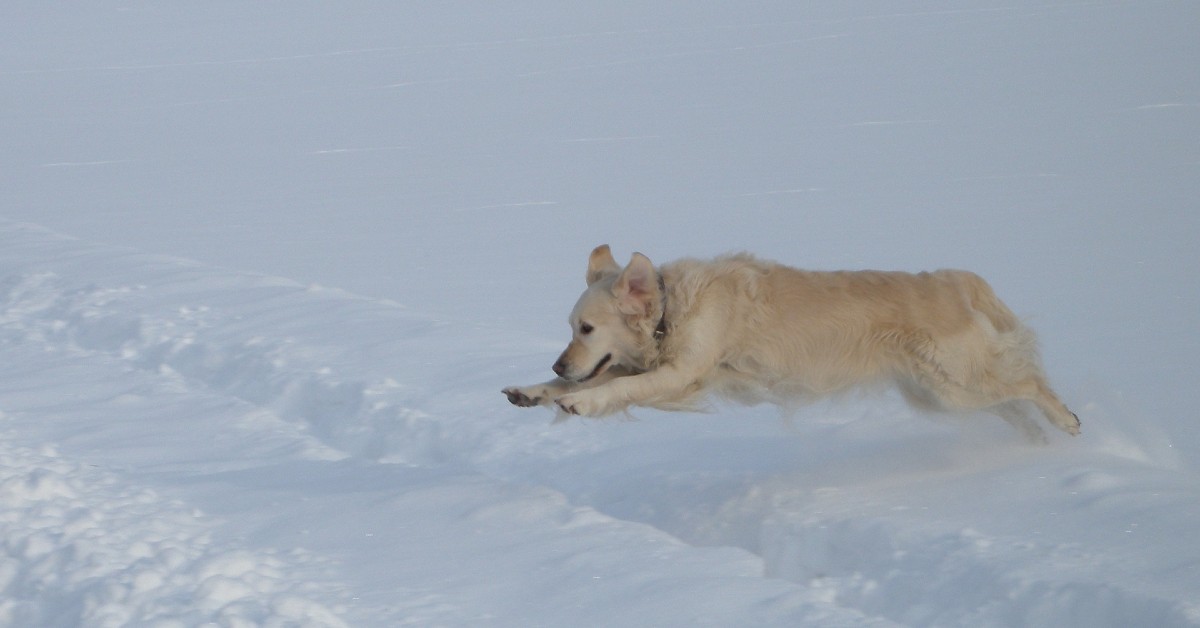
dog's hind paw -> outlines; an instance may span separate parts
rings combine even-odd
[[[536,396],[532,397],[520,388],[516,387],[509,387],[500,391],[507,396],[509,402],[520,407],[532,407],[541,405],[543,398]]]
[[[1073,424],[1069,424],[1065,429],[1067,433],[1073,436],[1078,436],[1081,432],[1081,422],[1079,418],[1076,414],[1072,412],[1071,414],[1074,420]]]

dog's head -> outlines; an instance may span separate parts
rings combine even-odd
[[[590,380],[616,365],[637,369],[645,369],[648,348],[654,345],[653,333],[662,315],[662,304],[658,274],[650,260],[640,253],[635,253],[627,266],[623,269],[616,263],[607,244],[593,250],[590,256],[586,275],[587,287],[572,310],[569,320],[572,331],[572,340],[553,366],[554,372],[562,378],[577,382]]]

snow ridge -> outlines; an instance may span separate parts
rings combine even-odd
[[[437,418],[421,407],[451,406],[438,396],[463,381],[462,375],[449,375],[458,365],[428,362],[413,370],[412,356],[436,355],[449,339],[463,331],[410,313],[395,304],[373,301],[335,290],[266,277],[207,269],[178,260],[145,257],[115,273],[116,277],[141,275],[144,281],[78,281],[77,268],[98,262],[111,267],[102,246],[81,254],[78,242],[50,236],[46,244],[66,245],[65,259],[76,258],[64,271],[9,271],[0,277],[0,315],[8,332],[48,346],[101,354],[161,379],[177,379],[181,386],[200,387],[259,408],[299,430],[324,457],[352,457],[418,466],[442,465],[451,459],[477,465],[496,453],[492,450],[512,445],[528,448],[527,438],[557,440],[547,425],[484,425],[441,412]],[[492,374],[505,353],[486,346],[467,358],[472,371]],[[389,366],[404,374],[403,382],[384,374]],[[330,329],[331,320],[345,329]]]
[[[0,626],[56,626],[197,625],[202,624],[283,626],[287,625],[344,626],[334,610],[308,597],[321,585],[293,578],[298,570],[318,574],[311,567],[312,557],[297,549],[287,555],[225,547],[213,540],[204,515],[148,489],[130,487],[111,474],[63,458],[51,446],[36,450],[11,446],[6,437],[0,441]]]

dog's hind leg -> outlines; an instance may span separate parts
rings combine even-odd
[[[943,411],[956,409],[963,410],[975,409],[977,404],[961,405],[962,397],[958,396],[948,399],[946,394],[939,395],[937,390],[945,390],[940,387],[936,389],[927,385],[922,385],[911,379],[905,378],[897,381],[899,389],[908,403],[915,408],[936,411]],[[1024,408],[1021,401],[1013,400],[986,406],[987,411],[999,417],[1014,428],[1030,443],[1041,444],[1048,442],[1045,433]]]
[[[1023,435],[1028,442],[1034,444],[1044,444],[1048,442],[1046,434],[1039,424],[1033,420],[1022,406],[1020,401],[1008,401],[988,408],[989,411],[997,415]]]
[[[1055,394],[1042,376],[1034,376],[1028,386],[1032,387],[1032,393],[1026,397],[1034,402],[1051,423],[1056,427],[1073,436],[1080,434],[1080,421],[1077,415],[1070,411]]]
[[[1013,408],[1016,401],[1025,400],[1033,402],[1054,426],[1071,435],[1079,434],[1079,420],[1057,397],[1049,387],[1034,360],[1025,355],[1004,356],[1011,363],[1021,363],[1016,380],[1012,379],[1015,368],[1010,368],[1003,358],[969,367],[969,361],[942,358],[939,349],[928,339],[909,344],[906,354],[913,382],[947,409],[958,410],[989,409],[1028,436],[1028,417],[1018,418]],[[908,398],[920,397],[910,392]],[[1023,358],[1012,362],[1013,356]],[[1019,408],[1015,408],[1016,412],[1025,413]]]
[[[923,334],[911,333],[901,336],[900,351],[904,358],[903,364],[909,378],[903,390],[907,399],[917,405],[930,405],[950,410],[973,410],[988,407],[1005,401],[1010,395],[1000,394],[976,380],[981,379],[978,368],[973,368],[967,360],[952,353],[948,355],[933,339]]]
[[[1024,326],[983,280],[973,275],[968,275],[965,286],[970,297],[970,308],[983,315],[986,322],[979,324],[985,335],[990,357],[983,366],[983,379],[980,383],[991,389],[994,397],[1032,401],[1055,427],[1071,435],[1079,435],[1081,422],[1058,398],[1047,383],[1041,368],[1034,333]]]

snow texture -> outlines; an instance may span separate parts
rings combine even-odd
[[[1200,395],[1192,380],[1199,371],[1200,113],[1200,4],[1193,1],[1055,3],[813,2],[761,5],[703,2],[325,3],[168,5],[104,0],[82,6],[18,3],[0,8],[0,324],[0,626],[1200,626]],[[1033,447],[994,417],[923,415],[886,390],[819,401],[792,411],[718,404],[707,414],[636,411],[630,420],[567,420],[507,404],[499,388],[544,379],[568,332],[564,320],[582,284],[588,250],[604,242],[660,260],[741,250],[808,268],[968,268],[981,274],[1040,334],[1049,379],[1083,421],[1083,435]]]

